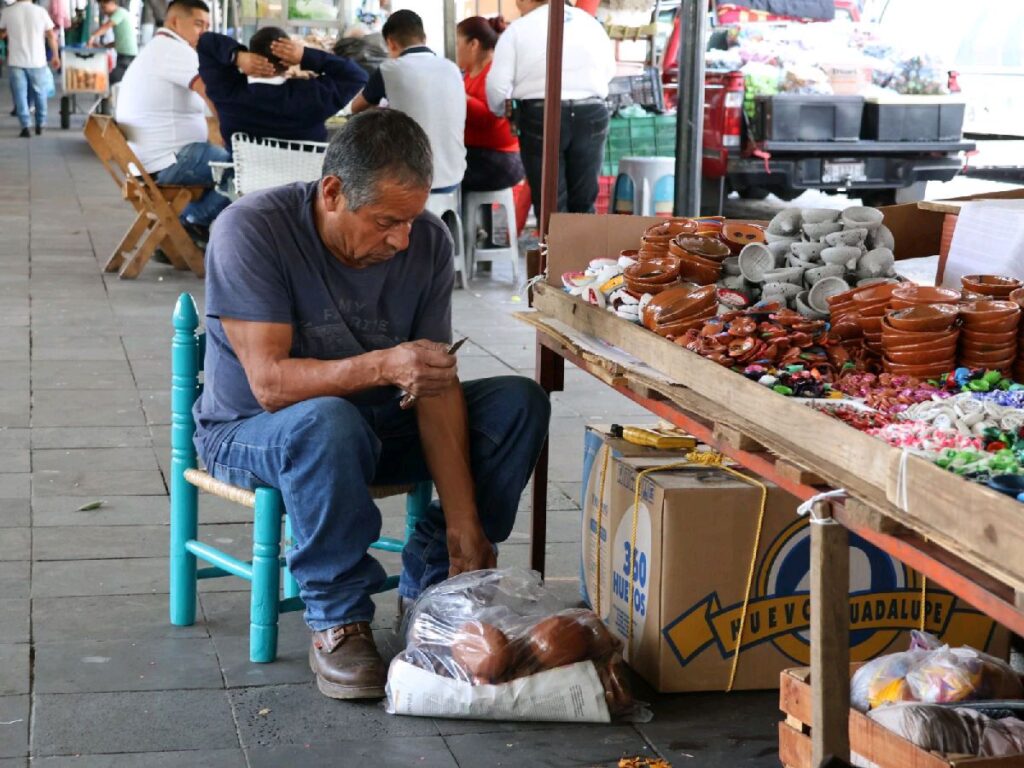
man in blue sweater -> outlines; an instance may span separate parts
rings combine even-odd
[[[203,33],[198,42],[199,72],[207,93],[217,109],[224,145],[230,150],[232,133],[240,132],[254,137],[324,142],[327,138],[324,120],[340,111],[366,84],[367,76],[363,68],[351,61],[291,40],[282,29],[266,26],[253,35],[248,49],[230,37],[212,32]],[[310,78],[286,78],[283,73],[293,64],[318,75]]]

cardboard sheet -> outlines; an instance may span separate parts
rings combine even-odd
[[[973,274],[991,274],[1004,275],[1024,279],[1024,200],[988,200],[964,203],[961,208],[945,268],[942,286],[960,289],[962,276]]]

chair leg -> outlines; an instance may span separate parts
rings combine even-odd
[[[257,663],[268,663],[276,659],[277,647],[280,594],[280,568],[279,561],[281,538],[281,519],[285,509],[280,493],[277,489],[259,488],[256,492],[255,515],[253,535],[253,550],[250,619],[250,661]]]
[[[464,205],[463,210],[464,238],[465,262],[471,276],[475,276],[475,257],[477,224],[479,205]]]
[[[172,481],[173,485],[170,508],[170,543],[169,610],[171,624],[179,626],[189,626],[195,623],[197,583],[197,558],[185,549],[185,542],[196,539],[198,531],[198,506],[197,489],[189,484],[180,476],[183,469],[176,467]]]
[[[286,564],[283,568],[283,593],[285,598],[299,597],[300,593],[298,584]],[[292,532],[292,525],[290,516],[286,515],[285,532],[285,537],[283,549],[285,551],[294,544],[294,540]]]
[[[418,521],[424,517],[426,510],[432,499],[433,493],[433,486],[431,482],[427,481],[416,484],[414,489],[407,494],[406,501],[406,523],[405,540],[408,541],[412,536]]]
[[[113,252],[104,267],[105,272],[117,272],[124,262],[125,254],[132,252],[149,225],[149,220],[144,210],[140,210],[136,219]]]

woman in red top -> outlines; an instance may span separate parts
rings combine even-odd
[[[497,117],[488,109],[485,86],[498,37],[506,25],[502,17],[487,19],[479,15],[462,20],[457,26],[456,63],[463,70],[467,101],[465,140],[467,155],[467,169],[461,187],[467,191],[495,191],[515,186],[525,177],[525,171],[519,153],[519,144],[507,119]]]

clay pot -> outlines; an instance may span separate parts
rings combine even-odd
[[[994,334],[1017,331],[1020,323],[1021,309],[1014,301],[980,300],[961,304],[960,311],[966,329],[973,331]]]
[[[953,365],[946,365],[942,364],[927,366],[918,366],[894,364],[883,359],[883,366],[887,372],[898,375],[908,376],[920,379],[933,379],[944,375],[953,369]]]
[[[961,348],[960,355],[961,360],[972,367],[982,367],[982,365],[994,365],[1006,361],[1006,364],[1012,363],[1016,356],[1016,345],[1014,344],[1005,349],[993,351],[978,351],[973,348]]]
[[[896,287],[892,292],[892,308],[904,308],[916,304],[955,303],[960,299],[960,295],[957,291],[945,288],[929,286],[921,286],[914,284],[904,284]]]
[[[645,293],[656,293],[679,281],[680,271],[680,261],[676,258],[670,256],[659,258],[654,258],[642,261],[628,267],[623,272],[624,280],[628,289],[639,296]]]
[[[955,350],[919,350],[915,349],[889,350],[883,347],[885,359],[892,363],[900,365],[940,365],[948,367],[952,367],[955,360]]]
[[[733,220],[725,222],[721,228],[720,239],[729,247],[732,254],[737,255],[742,248],[751,243],[763,243],[765,239],[763,227],[744,221]]]
[[[656,295],[645,307],[642,318],[644,326],[651,330],[655,330],[657,326],[693,318],[710,310],[713,315],[717,302],[717,290],[712,286],[700,286],[690,283],[683,283],[669,288]]]
[[[992,297],[1007,298],[1013,291],[1022,287],[1022,282],[1012,277],[993,275],[968,275],[961,278],[963,288],[967,291]]]
[[[904,343],[894,342],[890,339],[883,336],[881,343],[884,349],[889,353],[909,353],[913,352],[930,354],[942,357],[949,356],[955,356],[958,347],[956,336],[928,342],[910,343]]]
[[[1018,334],[1014,331],[991,333],[973,330],[966,328],[961,330],[961,340],[965,342],[969,342],[980,345],[996,346],[1005,345],[1016,341]]]
[[[1016,303],[1024,309],[1024,288],[1017,288],[1011,292],[1007,298],[1007,300],[1012,301]]]
[[[956,320],[958,315],[958,308],[951,304],[932,304],[930,305],[920,305],[901,310],[888,311],[887,318],[890,326],[898,330],[923,332],[948,330]]]
[[[676,237],[670,245],[670,251],[673,244],[683,251],[704,259],[720,263],[733,253],[729,247],[719,239],[701,235],[682,234]]]

